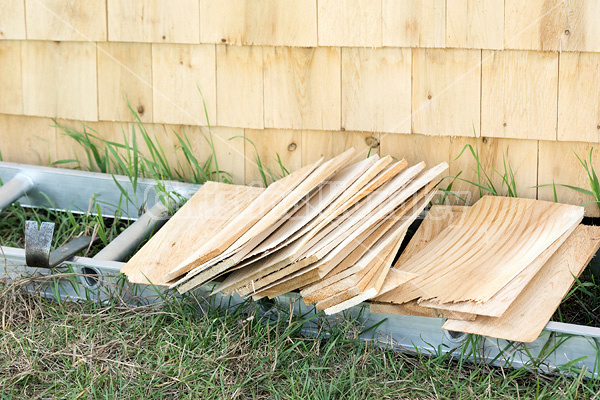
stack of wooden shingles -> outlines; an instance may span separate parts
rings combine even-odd
[[[418,273],[417,277],[401,286],[384,288],[371,303],[371,311],[379,313],[448,318],[443,329],[477,334],[522,342],[532,342],[537,338],[574,282],[600,247],[600,227],[579,225],[583,215],[583,207],[525,199],[519,199],[485,196],[472,207],[433,206],[394,266],[399,271]]]
[[[122,270],[133,283],[150,283],[175,287],[182,293],[227,274],[216,290],[255,298],[272,297],[297,289],[310,287],[318,308],[329,314],[338,312],[378,295],[382,288],[394,288],[418,276],[411,272],[390,269],[408,228],[430,202],[435,193],[435,187],[447,166],[446,162],[427,170],[422,162],[410,167],[405,160],[395,162],[389,157],[380,158],[376,155],[344,168],[354,156],[354,148],[326,162],[320,160],[281,179],[262,191],[237,189],[246,198],[240,199],[236,211],[227,217],[203,214],[203,220],[191,216],[202,204],[214,212],[220,205],[209,204],[210,193],[218,193],[216,186],[230,192],[235,191],[217,184],[205,184],[186,204],[130,261]]]

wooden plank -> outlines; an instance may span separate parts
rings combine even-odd
[[[217,121],[220,126],[242,127],[260,129],[264,127],[263,108],[263,52],[262,47],[216,46],[217,80]]]
[[[288,291],[301,287],[299,284],[308,285],[325,276],[368,237],[368,233],[390,215],[396,211],[394,217],[401,217],[414,206],[413,202],[417,202],[427,193],[433,189],[433,181],[448,167],[445,163],[437,166],[423,173],[398,191],[392,190],[395,184],[402,181],[402,176],[397,177],[373,195],[365,200],[379,205],[374,208],[357,206],[359,210],[332,232],[331,236],[335,238],[332,242],[324,247],[315,247],[306,252],[303,257],[316,254],[319,261],[304,270],[292,275],[286,279]],[[311,272],[315,278],[308,282],[300,275]],[[404,206],[400,207],[406,200],[410,200]],[[424,187],[416,196],[414,194]],[[394,195],[387,194],[390,190]],[[409,173],[409,168],[403,175]]]
[[[339,48],[314,48],[310,49],[269,47],[263,49],[264,59],[264,99],[265,127],[274,128],[297,129],[315,129],[336,130],[341,128],[341,100],[340,95],[341,53]]]
[[[382,302],[402,303],[418,298],[444,303],[464,301],[486,302],[531,263],[550,245],[570,228],[577,224],[583,216],[582,210],[577,207],[528,199],[501,198],[485,196],[470,209],[464,219],[450,225],[418,253],[402,264],[396,264],[395,268],[410,272],[419,271],[419,277],[412,281],[409,288],[402,288],[378,297],[377,301]]]
[[[450,170],[449,175],[455,176],[460,173],[459,179],[455,180],[451,190],[465,200],[466,204],[451,197],[450,200],[457,204],[471,205],[481,197],[479,188],[472,184],[461,180],[462,179],[479,184],[479,177],[477,171],[477,164],[469,148],[465,149],[465,146],[470,145],[474,150],[479,152],[479,157],[483,170],[492,181],[497,192],[502,195],[508,195],[509,191],[503,176],[510,177],[510,168],[513,172],[517,197],[536,198],[537,194],[538,174],[538,141],[532,140],[509,139],[501,138],[477,138],[457,137],[451,139]],[[486,187],[491,187],[482,173],[481,184]],[[488,194],[488,191],[481,190],[483,195]],[[457,158],[464,149],[464,154]],[[449,179],[444,183],[449,184]]]
[[[2,13],[0,13],[0,39],[26,39],[25,12],[24,0],[4,0],[2,6]]]
[[[27,40],[36,40],[77,41],[107,41],[107,19],[106,0],[69,1],[59,0],[37,0],[26,2]]]
[[[125,273],[131,283],[168,286],[165,275],[189,255],[189,249],[200,243],[207,241],[221,230],[238,214],[247,208],[265,189],[231,185],[221,183],[207,182],[169,220],[131,259],[123,268],[121,272]],[[194,225],[193,231],[187,228]]]
[[[476,321],[469,322],[448,320],[442,328],[449,330],[472,333],[521,342],[532,342],[536,340],[571,287],[574,282],[573,276],[579,276],[600,247],[600,227],[580,225],[528,285],[505,314],[499,318],[477,316]]]
[[[318,42],[319,46],[374,47],[382,45],[382,4],[381,0],[376,1],[368,0],[318,0]]]
[[[370,313],[376,313],[398,315],[418,316],[422,317],[439,318],[458,320],[472,321],[476,319],[476,315],[444,310],[439,310],[431,308],[420,307],[415,300],[404,304],[395,304],[370,302]],[[392,269],[389,274],[394,273],[397,271]]]
[[[431,135],[472,136],[475,131],[479,135],[480,115],[480,106],[481,52],[477,50],[447,49],[413,49],[412,82],[412,132]],[[461,98],[460,102],[455,100]]]
[[[481,136],[527,139],[556,140],[557,130],[558,65],[558,54],[549,52],[511,51],[496,52],[484,50],[482,56],[481,127]]]
[[[245,152],[245,166],[246,170],[245,181],[245,185],[264,186],[264,181],[259,169],[257,157],[259,158],[266,178],[268,183],[274,182],[285,174],[278,161],[278,156],[281,161],[281,163],[288,171],[293,172],[301,167],[302,145],[302,137],[300,131],[288,130],[277,130],[273,129],[257,130],[245,129],[245,137],[251,141],[246,140],[244,144]]]
[[[152,66],[152,50],[150,44],[138,44],[109,42],[97,44],[98,96],[98,116],[100,120],[117,121],[133,121],[134,117],[127,106],[127,100],[143,122],[153,122]]]
[[[556,190],[557,200],[562,203],[581,205],[585,204],[585,216],[600,217],[600,211],[598,205],[590,202],[596,200],[592,197],[560,185],[564,184],[589,190],[590,184],[585,170],[577,158],[577,156],[589,163],[591,154],[591,164],[597,172],[600,168],[600,157],[597,150],[590,153],[595,144],[576,142],[557,142],[539,141],[539,164],[538,185],[551,185],[538,188],[538,197],[543,200],[554,201],[554,190]],[[556,184],[555,189],[551,184]]]
[[[3,90],[0,90],[0,113],[11,114],[23,114],[23,93],[22,80],[21,57],[21,41],[0,41],[0,86]]]
[[[152,54],[154,122],[195,125],[207,125],[207,122],[216,122],[216,100],[215,45],[190,45],[152,44]],[[205,120],[204,103],[206,107],[209,121]]]
[[[165,279],[172,280],[189,271],[196,266],[201,266],[208,261],[221,254],[231,245],[248,231],[260,220],[270,212],[308,176],[316,169],[319,163],[316,163],[295,172],[271,185],[247,208],[228,224],[226,228],[222,230],[208,241],[204,243],[185,260],[170,272]]]
[[[446,47],[481,49],[493,49],[500,50],[504,48],[504,0],[448,0],[446,5],[447,9],[446,22]]]
[[[380,155],[390,155],[398,160],[405,159],[411,165],[422,161],[429,165],[436,165],[442,162],[448,162],[452,164],[450,155],[451,137],[436,137],[414,134],[409,135],[405,134],[382,134],[381,137]],[[426,148],[426,153],[422,150]]]
[[[200,5],[200,16],[201,42],[206,43],[223,43],[241,45],[297,46],[304,47],[317,47],[317,11],[316,0],[264,0],[260,1],[250,0],[201,0]]]
[[[377,132],[387,132],[410,133],[411,105],[410,97],[399,93],[409,93],[411,89],[411,49],[390,48],[380,49],[350,48],[342,48],[342,128],[346,130]]]
[[[307,165],[322,157],[332,157],[350,148],[355,148],[356,152],[352,162],[357,162],[367,158],[368,155],[379,154],[379,134],[367,132],[335,131],[326,131],[302,130],[302,165]]]
[[[383,46],[412,47],[445,47],[446,25],[446,0],[405,0],[401,1],[393,0],[382,0],[383,26]]]
[[[505,49],[518,49],[552,51],[584,51],[595,52],[600,51],[600,26],[596,23],[600,17],[600,3],[593,0],[563,1],[559,0],[534,0],[524,3],[518,0],[506,0],[505,11]]]
[[[597,73],[600,68],[600,54],[594,53],[574,53],[564,52],[560,54],[558,105],[558,140],[571,141],[600,142],[600,95],[600,77]]]
[[[431,307],[494,317],[500,317],[508,310],[511,305],[528,284],[552,256],[576,229],[575,225],[563,234],[560,238],[556,240],[519,274],[501,289],[485,303],[462,302],[447,304],[435,304],[435,302],[426,300],[420,302],[420,306]]]
[[[94,121],[98,120],[96,51],[94,46],[87,43],[69,42],[49,42],[27,41],[22,43],[22,65],[24,112],[26,115]]]
[[[3,161],[39,165],[47,165],[52,161],[56,160],[56,152],[55,141],[56,135],[53,120],[46,118],[6,115],[0,114],[0,149]]]
[[[165,43],[187,43],[194,44],[199,43],[200,36],[199,27],[200,18],[198,0],[178,0],[176,7],[169,0],[143,0],[134,2],[118,0],[107,0],[108,16],[108,37],[110,41]]]

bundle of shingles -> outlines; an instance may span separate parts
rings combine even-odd
[[[447,318],[445,329],[526,342],[536,339],[573,283],[600,246],[600,227],[579,225],[584,215],[581,207],[527,199],[484,197],[472,207],[434,206],[395,263],[401,245],[407,230],[435,195],[435,188],[447,166],[443,163],[427,170],[423,162],[409,167],[407,162],[373,156],[344,168],[353,156],[354,150],[350,150],[326,162],[320,160],[293,173],[264,189],[213,183],[206,183],[122,269],[131,282],[175,287],[182,293],[216,279],[216,290],[255,298],[273,297],[298,289],[305,302],[331,315],[368,300],[373,312]]]
[[[426,170],[424,162],[409,167],[405,160],[394,162],[390,156],[380,158],[375,155],[346,167],[354,155],[354,148],[326,162],[322,159],[295,172],[263,189],[213,183],[206,183],[122,269],[131,282],[168,286],[184,293],[210,281],[220,280],[215,290],[255,298],[274,297],[293,290],[319,285],[317,308],[331,314],[348,308],[378,295],[383,287],[397,287],[418,275],[411,272],[395,270],[391,267],[409,226],[430,202],[436,191],[435,187],[447,166],[446,162]]]

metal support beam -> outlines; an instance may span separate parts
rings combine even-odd
[[[13,203],[26,194],[35,187],[34,181],[26,175],[21,173],[17,173],[1,187],[0,185],[0,211]]]

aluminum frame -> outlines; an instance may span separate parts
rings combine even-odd
[[[453,357],[466,356],[473,361],[483,361],[493,365],[534,368],[546,372],[571,372],[576,368],[595,378],[600,378],[600,328],[554,322],[550,322],[536,341],[527,344],[480,336],[449,332],[442,329],[444,319],[370,313],[369,305],[364,303],[350,309],[342,315],[322,316],[305,324],[304,331],[309,335],[318,333],[320,323],[335,323],[351,316],[366,327],[377,327],[360,336],[363,340],[402,351],[430,354],[451,353]],[[70,300],[93,299],[101,301],[120,289],[130,297],[150,302],[160,301],[162,295],[153,286],[129,284],[119,273],[124,263],[117,261],[130,253],[143,238],[148,235],[165,211],[157,200],[156,181],[140,179],[134,199],[147,206],[153,204],[152,208],[121,234],[94,258],[76,257],[63,263],[56,270],[39,270],[25,266],[25,250],[0,246],[0,264],[5,278],[13,280],[34,276],[41,278],[28,286],[46,296]],[[21,198],[21,204],[33,207],[47,207],[84,213],[89,207],[89,197],[102,200],[102,215],[112,215],[119,210],[113,205],[122,200],[116,181],[128,190],[133,190],[132,184],[127,177],[33,166],[0,162],[0,177],[4,183],[17,176],[16,185],[11,186],[17,194],[28,188],[28,196]],[[297,293],[289,293],[276,298],[274,302],[297,313],[315,313],[314,307],[306,307]],[[166,182],[167,188],[187,198],[197,190],[200,186],[175,182]],[[211,298],[219,304],[237,305],[246,301],[237,295],[228,296],[219,293]],[[207,283],[194,292],[207,297],[213,286]],[[138,208],[133,210],[124,217],[137,220]],[[0,206],[3,195],[9,199],[8,190],[0,193]],[[31,189],[30,179],[36,185]]]

